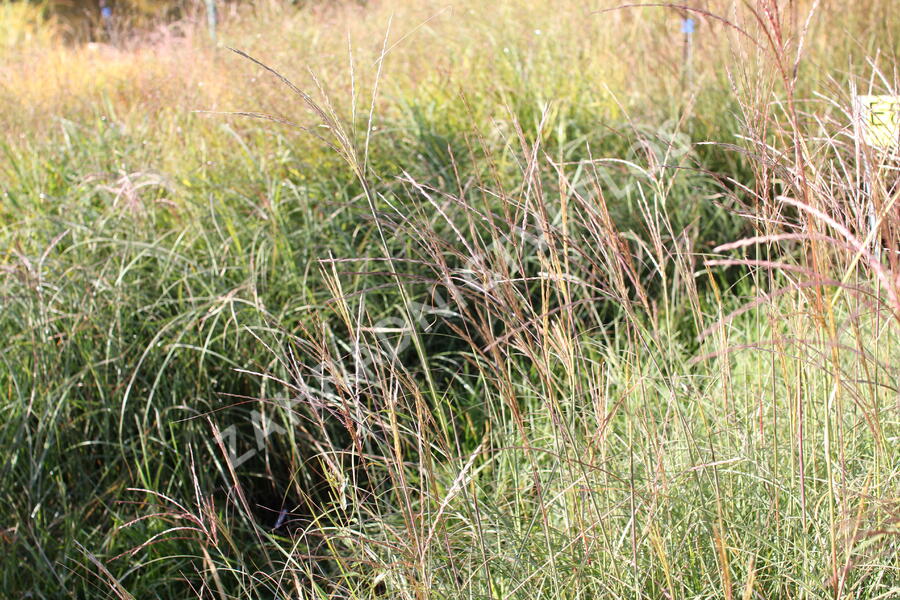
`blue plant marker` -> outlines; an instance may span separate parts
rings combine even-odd
[[[682,19],[682,32],[689,35],[694,33],[695,29],[695,24],[694,20],[689,18]]]
[[[109,20],[112,16],[112,11],[111,7],[107,6],[103,6],[101,9],[101,15],[104,20]]]

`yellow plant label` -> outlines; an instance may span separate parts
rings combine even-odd
[[[863,138],[867,144],[881,148],[889,148],[897,146],[900,141],[900,96],[878,95],[874,96],[861,96],[857,97],[860,123],[863,131]]]

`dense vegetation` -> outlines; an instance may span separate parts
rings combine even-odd
[[[203,22],[187,19],[109,44],[72,44],[59,22],[4,4],[0,40],[0,186],[0,589],[11,598],[139,598],[894,598],[900,595],[900,196],[893,153],[865,145],[852,106],[855,93],[896,94],[900,20],[891,1],[702,3],[688,50],[678,10],[577,1],[383,2],[235,5],[210,43]]]

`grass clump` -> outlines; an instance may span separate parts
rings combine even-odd
[[[0,72],[5,100],[0,225],[2,368],[0,502],[3,589],[29,597],[397,598],[890,598],[900,594],[898,568],[900,241],[894,154],[865,146],[852,110],[854,92],[892,93],[897,20],[881,0],[842,11],[812,3],[718,3],[693,15],[698,22],[692,79],[684,78],[677,14],[669,10],[503,0],[489,5],[377,4],[242,7],[221,27],[220,38],[245,58],[208,44],[187,20],[163,36],[92,49],[43,41],[20,47]],[[45,80],[24,82],[34,67],[44,68]]]

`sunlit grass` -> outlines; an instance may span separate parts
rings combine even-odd
[[[679,14],[658,7],[599,12],[613,3],[499,1],[490,3],[384,2],[236,7],[220,26],[218,47],[207,38],[201,16],[113,44],[65,45],[51,28],[16,39],[0,69],[3,139],[0,161],[0,334],[0,447],[0,590],[34,597],[395,598],[891,598],[900,594],[900,409],[898,405],[900,229],[893,160],[861,145],[851,122],[851,85],[866,93],[894,93],[896,18],[888,1],[871,0],[846,10],[820,6],[798,48],[810,5],[711,3],[717,19],[698,13],[692,82],[685,83]],[[299,86],[299,94],[228,46],[253,56]]]

